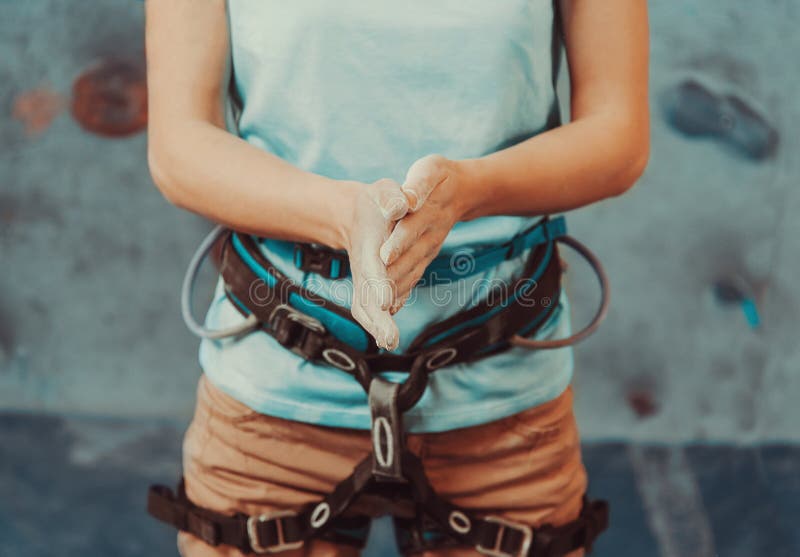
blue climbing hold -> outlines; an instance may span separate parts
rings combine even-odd
[[[761,160],[771,157],[776,152],[779,138],[777,130],[770,125],[762,115],[749,104],[736,95],[725,95],[714,92],[696,80],[690,79],[680,83],[665,96],[664,106],[666,120],[672,127],[686,136],[695,137],[710,137],[728,146],[735,152],[752,160]]]

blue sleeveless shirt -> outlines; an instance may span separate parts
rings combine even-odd
[[[410,164],[434,152],[453,159],[478,157],[507,147],[559,124],[554,82],[558,53],[555,46],[553,0],[409,0],[399,3],[308,0],[228,0],[235,100],[238,108],[237,133],[247,141],[308,171],[333,178],[371,182],[387,177],[402,183]],[[260,331],[237,340],[201,341],[200,366],[215,385],[255,410],[283,418],[331,426],[368,429],[371,421],[365,393],[352,376],[335,368],[315,365],[284,349],[270,336]],[[574,367],[571,348],[535,352],[514,348],[504,353],[469,364],[450,365],[433,373],[425,396],[404,416],[407,429],[416,432],[451,430],[496,420],[553,399],[569,385]],[[511,280],[522,268],[527,251],[493,268],[443,286],[418,287],[409,303],[395,316],[400,332],[400,352],[426,327],[478,302],[489,284]],[[503,242],[534,222],[533,218],[494,216],[456,224],[441,249],[444,253]],[[288,276],[324,297],[348,304],[353,289],[349,279],[333,281],[297,270],[290,257],[261,245],[265,255]],[[225,327],[243,318],[224,296],[220,281],[205,321],[208,327]],[[570,334],[568,299],[562,292],[558,307],[534,338],[560,337]],[[406,375],[389,373],[390,379]]]

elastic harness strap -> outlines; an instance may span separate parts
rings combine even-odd
[[[341,516],[357,493],[361,491],[370,478],[370,461],[366,458],[346,480],[339,484],[336,490],[323,500],[298,512],[281,510],[252,516],[242,514],[228,515],[204,509],[193,504],[186,496],[181,482],[176,493],[164,486],[151,486],[148,495],[147,511],[151,516],[180,530],[190,533],[212,546],[225,545],[237,548],[245,553],[275,553],[300,547],[307,541],[313,538],[325,539],[334,543],[363,547],[371,518],[366,516]]]

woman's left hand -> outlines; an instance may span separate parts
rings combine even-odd
[[[387,268],[388,278],[393,281],[395,299],[390,311],[393,315],[401,308],[429,264],[438,254],[447,235],[461,216],[459,197],[460,185],[465,178],[458,164],[440,155],[429,155],[416,161],[409,169],[402,189],[409,202],[409,213],[397,223],[389,237],[380,248],[380,256]]]

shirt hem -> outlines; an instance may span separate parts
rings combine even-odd
[[[548,402],[556,398],[565,391],[572,381],[571,369],[561,381],[555,381],[548,384],[547,388],[527,392],[522,395],[491,403],[464,403],[469,406],[463,410],[444,412],[440,411],[416,412],[412,409],[404,415],[407,430],[411,433],[433,433],[465,428],[493,422]],[[321,407],[317,404],[305,404],[299,401],[289,401],[264,395],[257,399],[246,396],[241,392],[231,390],[225,385],[214,381],[213,376],[204,371],[207,378],[219,389],[261,414],[288,420],[327,427],[342,428],[358,430],[370,430],[371,422],[368,411]]]

